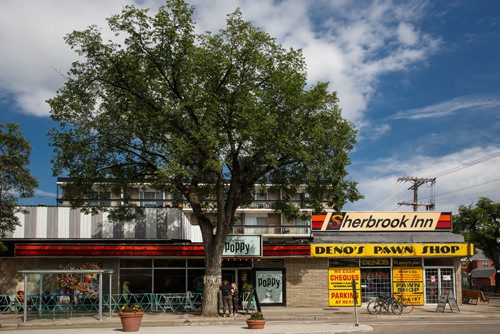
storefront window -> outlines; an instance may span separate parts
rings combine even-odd
[[[183,259],[155,259],[154,264],[155,268],[184,268],[186,265],[186,261]]]
[[[152,260],[136,259],[121,259],[120,262],[120,267],[123,268],[151,268],[152,266]]]
[[[195,267],[204,268],[204,259],[188,259],[188,267],[191,268]]]
[[[188,291],[195,293],[202,293],[204,288],[203,284],[204,270],[202,269],[191,269],[189,270],[188,271]]]
[[[178,293],[186,291],[186,269],[155,269],[154,284],[154,293]]]
[[[361,268],[361,288],[362,302],[367,302],[379,295],[386,295],[391,293],[391,268]]]
[[[120,274],[120,286],[122,287],[124,286],[124,282],[128,281],[128,288],[131,294],[151,293],[152,269],[121,269]]]
[[[332,258],[334,259],[329,259],[329,267],[359,267],[359,261],[358,259],[342,258]]]

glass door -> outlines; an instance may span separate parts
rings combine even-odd
[[[453,268],[425,268],[425,300],[426,304],[434,304],[438,303],[439,295],[446,294],[450,292],[454,295],[455,291],[454,286],[454,272]]]

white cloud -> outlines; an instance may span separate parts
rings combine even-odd
[[[488,109],[495,108],[500,106],[500,98],[492,96],[466,96],[452,99],[448,101],[441,102],[436,104],[423,107],[400,111],[395,114],[390,118],[395,119],[412,119],[414,120],[443,117],[451,115],[455,113],[466,111],[475,111],[479,109]]]
[[[359,183],[359,188],[365,199],[347,206],[347,210],[374,211],[412,211],[412,207],[406,206],[397,206],[398,201],[413,201],[413,192],[407,189],[413,184],[396,181],[400,177],[408,176],[421,177],[437,177],[435,188],[436,211],[450,211],[457,213],[459,204],[475,205],[479,197],[488,197],[496,202],[500,202],[500,179],[498,175],[498,167],[500,163],[500,147],[496,146],[467,148],[445,156],[435,157],[423,155],[415,156],[405,159],[399,158],[387,158],[371,161],[368,166],[354,172],[353,176]],[[418,193],[419,202],[428,202],[430,198],[430,186],[421,186]]]
[[[61,75],[66,73],[72,61],[76,59],[75,55],[64,42],[63,37],[74,30],[82,30],[91,24],[95,24],[101,27],[106,27],[105,18],[120,12],[123,6],[132,1],[92,0],[83,1],[77,0],[67,0],[63,1],[53,0],[38,1],[34,0],[2,0],[0,4],[0,66],[0,90],[12,94],[21,112],[38,116],[47,116],[49,112],[48,106],[44,101],[49,97],[54,96],[57,89],[61,87],[64,79]]]
[[[246,1],[215,0],[211,1],[193,0],[198,32],[215,31],[224,26],[226,15],[241,7],[244,17],[272,35],[287,47],[302,48],[306,58],[310,84],[319,81],[330,81],[332,89],[338,91],[344,116],[353,121],[362,121],[371,97],[377,89],[377,79],[381,74],[393,71],[401,71],[426,59],[430,53],[435,52],[439,45],[438,39],[422,32],[416,28],[426,6],[419,1],[400,3],[385,1],[361,2],[361,5],[350,1],[310,1],[292,0],[275,2],[266,0]],[[48,114],[48,108],[44,102],[47,96],[53,96],[64,80],[58,72],[65,73],[75,56],[63,42],[63,36],[74,30],[80,30],[91,24],[106,27],[105,18],[120,12],[121,8],[132,1],[100,0],[45,0],[5,0],[0,2],[0,70],[2,74],[0,81],[0,90],[14,94],[21,112],[42,116]],[[156,7],[164,1],[140,1],[141,7]]]
[[[406,45],[415,45],[418,41],[419,36],[418,35],[413,26],[409,24],[402,22],[404,23],[400,23],[397,30],[398,38],[400,42]]]

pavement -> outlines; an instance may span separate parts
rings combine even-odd
[[[479,318],[500,320],[500,295],[490,297],[490,303],[477,305],[459,305],[461,312],[452,312],[448,304],[444,312],[436,312],[436,306],[430,305],[415,307],[411,313],[405,313],[401,315],[372,315],[368,313],[365,306],[357,308],[358,316],[358,327],[355,323],[355,313],[353,307],[328,307],[324,308],[298,307],[263,307],[262,311],[266,319],[266,325],[264,329],[257,331],[262,334],[300,334],[304,333],[325,334],[356,332],[368,332],[374,330],[369,324],[375,321],[386,321],[406,319],[445,319],[450,320],[454,319]],[[170,326],[168,330],[178,334],[228,334],[249,333],[245,321],[247,315],[242,313],[234,317],[203,317],[199,314],[195,313],[151,312],[144,315],[139,333],[152,334],[165,333],[165,327]],[[110,317],[104,313],[102,320],[98,320],[97,316],[86,316],[75,314],[69,319],[59,317],[54,319],[41,319],[31,316],[26,324],[22,320],[22,315],[12,314],[1,314],[0,319],[0,334],[7,333],[13,333],[20,334],[24,332],[32,334],[53,334],[57,333],[72,334],[81,334],[83,329],[87,329],[94,334],[100,334],[121,332],[121,324],[117,313]]]

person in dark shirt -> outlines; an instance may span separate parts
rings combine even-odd
[[[224,280],[222,285],[221,287],[223,306],[223,316],[225,316],[230,317],[232,308],[232,302],[231,287],[230,283],[226,280]],[[226,308],[227,310],[227,315],[226,312]]]

